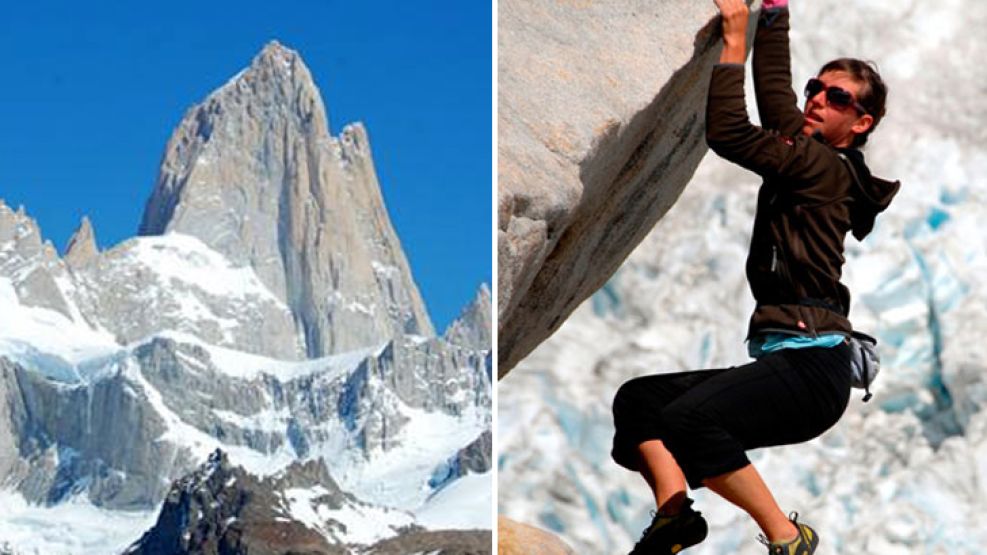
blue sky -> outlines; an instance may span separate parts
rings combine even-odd
[[[272,38],[301,53],[323,95],[334,136],[349,122],[363,121],[368,130],[386,204],[437,329],[441,332],[473,296],[480,282],[491,283],[492,116],[491,8],[488,2],[424,1],[420,2],[343,2],[339,1],[257,2],[10,2],[0,10],[0,51],[5,54],[0,76],[0,197],[13,206],[23,205],[61,252],[84,213],[92,220],[100,248],[110,247],[135,234],[167,140],[185,111],[246,66]]]

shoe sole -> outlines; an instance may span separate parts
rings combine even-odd
[[[704,541],[708,534],[708,526],[706,522],[702,517],[698,517],[697,519],[683,526],[677,531],[679,534],[674,543],[657,544],[641,550],[635,549],[630,555],[676,555],[685,549],[696,545]]]

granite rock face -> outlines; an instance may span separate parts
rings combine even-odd
[[[435,334],[380,195],[367,132],[360,123],[345,127],[339,137],[331,137],[325,108],[308,69],[298,54],[273,41],[259,53],[251,66],[188,111],[166,147],[156,187],[147,204],[140,228],[142,236],[176,232],[195,236],[238,266],[252,266],[263,283],[293,312],[308,358],[348,351],[402,333]]]
[[[663,1],[545,2],[506,0],[499,5],[498,133],[499,165],[498,218],[498,358],[501,377],[559,327],[569,314],[607,279],[677,199],[707,149],[704,138],[704,109],[710,71],[720,52],[716,7],[711,3],[676,0]]]
[[[67,384],[54,382],[0,356],[0,446],[4,446],[0,467],[6,483],[15,485],[24,497],[33,502],[51,505],[87,490],[89,498],[107,507],[124,508],[141,508],[155,503],[164,493],[160,476],[184,472],[188,452],[171,443],[154,441],[165,431],[164,422],[138,397],[134,384],[117,364],[118,371],[93,384]]]

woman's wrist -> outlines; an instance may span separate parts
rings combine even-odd
[[[724,46],[720,58],[720,63],[737,63],[741,64],[745,63],[746,57],[746,46],[744,42],[733,42],[724,40]]]
[[[722,37],[724,45],[720,60],[721,63],[743,63],[746,58],[746,41],[749,12],[747,5],[743,0],[715,0],[721,12]]]

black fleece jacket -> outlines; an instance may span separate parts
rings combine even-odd
[[[860,240],[872,230],[877,214],[886,209],[901,185],[872,176],[859,149],[835,149],[819,137],[801,134],[804,121],[791,81],[787,9],[762,12],[755,37],[753,61],[755,88],[763,128],[750,123],[744,97],[744,66],[739,64],[719,64],[713,69],[707,106],[707,143],[717,154],[761,175],[764,180],[760,189],[746,272],[757,305],[750,321],[748,338],[760,332],[776,331],[813,337],[821,333],[851,333],[852,327],[846,317],[850,306],[849,290],[841,283],[845,235],[851,231]]]

